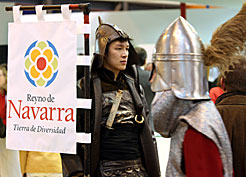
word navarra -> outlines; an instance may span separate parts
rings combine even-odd
[[[18,117],[18,118],[27,119],[32,119],[36,120],[37,119],[49,121],[55,121],[53,120],[59,121],[63,121],[70,122],[70,121],[74,122],[74,113],[72,108],[68,108],[52,107],[43,107],[35,106],[37,107],[31,106],[22,106],[22,100],[18,100],[19,104],[17,105],[14,104],[12,100],[8,100],[9,104],[9,107],[8,118],[12,118],[12,113],[15,112]]]
[[[40,96],[34,96],[30,94],[27,94],[27,101],[35,102],[33,103],[36,104],[38,102],[54,102],[55,98],[56,97],[52,97],[50,93],[48,97]]]

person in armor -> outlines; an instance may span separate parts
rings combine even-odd
[[[152,115],[154,122],[155,130],[164,137],[171,137],[171,141],[169,157],[166,172],[166,176],[171,177],[179,177],[183,176],[192,177],[233,177],[232,158],[230,143],[225,127],[219,113],[214,104],[209,97],[207,75],[203,52],[204,50],[203,45],[198,35],[192,26],[183,18],[179,17],[162,33],[156,44],[153,59],[156,75],[152,83],[152,89],[156,94],[152,102]]]
[[[227,66],[219,67],[220,71],[222,75],[222,87],[225,91],[222,95],[217,98],[216,102],[216,106],[221,115],[228,133],[231,143],[233,158],[234,177],[239,177],[246,176],[246,126],[245,128],[246,122],[246,76],[246,57],[245,53],[246,45],[245,46],[246,38],[246,3],[244,3],[241,9],[235,16],[224,23],[217,28],[212,37],[211,44],[207,48],[205,52],[206,57],[211,61],[212,60],[220,61],[222,63],[230,63],[229,69]]]
[[[153,138],[153,133],[148,122],[146,110],[146,102],[143,91],[139,84],[137,69],[135,65],[137,62],[137,55],[131,43],[128,35],[117,27],[111,24],[103,23],[99,16],[99,26],[96,31],[96,38],[95,51],[92,63],[91,72],[91,83],[92,113],[91,120],[92,124],[91,165],[91,176],[123,176],[156,177],[160,176],[159,164],[155,140]]]

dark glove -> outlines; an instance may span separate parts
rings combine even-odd
[[[6,127],[3,122],[3,120],[0,116],[0,138],[5,138],[6,136]]]

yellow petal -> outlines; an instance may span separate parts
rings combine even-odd
[[[34,49],[31,53],[31,59],[34,63],[36,59],[40,54],[40,51],[36,49]]]
[[[44,78],[48,79],[51,75],[52,73],[52,69],[49,65],[44,73],[42,73],[44,77]]]
[[[47,58],[49,63],[52,59],[53,57],[53,55],[51,49],[46,49],[43,53]]]
[[[34,78],[38,78],[40,74],[36,69],[35,66],[32,66],[31,68],[30,75]]]

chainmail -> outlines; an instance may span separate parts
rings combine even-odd
[[[187,121],[189,125],[212,140],[217,146],[219,150],[221,159],[223,164],[224,173],[224,177],[229,177],[233,176],[232,157],[230,141],[222,119],[213,102],[211,101],[202,101],[196,106],[186,115],[180,117],[180,119],[183,119]]]
[[[210,101],[202,101],[197,103],[193,103],[192,101],[178,99],[173,95],[172,91],[158,92],[152,103],[152,114],[156,130],[164,137],[171,137],[171,143],[168,163],[166,173],[166,177],[181,177],[185,176],[181,168],[182,154],[182,144],[184,140],[184,136],[189,125],[201,133],[209,138],[215,143],[219,150],[221,159],[223,164],[224,177],[231,177],[233,173],[232,162],[232,158],[230,142],[225,128],[222,120],[214,104]]]

